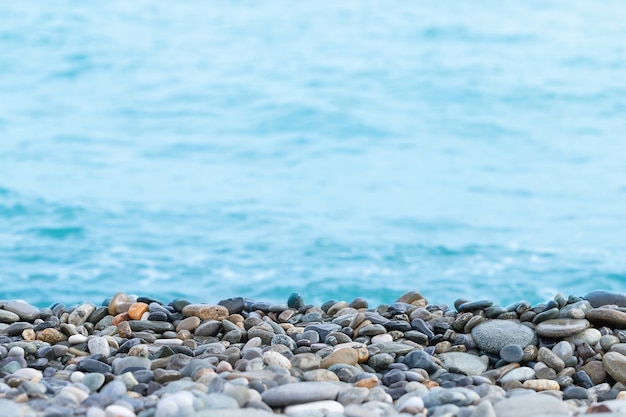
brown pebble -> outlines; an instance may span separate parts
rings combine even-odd
[[[115,316],[111,322],[111,325],[116,326],[122,322],[130,320],[129,319],[128,313],[120,313]]]
[[[436,382],[431,380],[426,380],[421,383],[429,389],[431,389],[435,387],[437,387],[440,385]]]
[[[560,385],[556,381],[545,379],[537,379],[533,380],[527,380],[522,384],[523,388],[530,389],[537,391],[556,390],[556,391],[560,390]]]
[[[118,335],[123,338],[128,338],[126,339],[132,338],[132,330],[129,322],[127,321],[122,321],[117,325],[118,331]]]
[[[193,316],[184,319],[180,321],[176,327],[177,332],[178,331],[185,330],[192,332],[200,325],[202,321],[201,321],[199,317]]]
[[[118,312],[117,308],[121,303],[125,303],[130,302],[130,299],[127,294],[126,294],[122,292],[119,292],[114,295],[109,304],[108,309],[109,314],[114,316],[119,313]]]
[[[601,360],[593,360],[584,365],[581,369],[586,372],[594,384],[597,385],[605,381],[606,376],[606,372],[602,363]]]
[[[67,337],[60,331],[53,328],[46,328],[38,335],[37,339],[41,341],[49,343],[51,345],[62,342],[67,341]]]
[[[149,308],[148,304],[141,302],[138,302],[131,304],[128,310],[128,314],[131,320],[140,320],[142,317],[144,313],[148,312]]]
[[[357,387],[366,388],[370,389],[375,387],[379,384],[379,380],[376,376],[372,376],[372,377],[362,379],[354,383],[354,386]]]
[[[196,304],[189,304],[182,309],[182,313],[187,317],[194,316],[199,317],[202,321],[209,320],[214,320],[221,321],[225,319],[229,316],[228,308],[218,305]]]

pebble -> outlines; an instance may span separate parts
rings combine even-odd
[[[535,332],[532,329],[514,321],[494,319],[495,320],[486,321],[474,327],[471,331],[472,337],[479,348],[486,352],[493,353],[498,353],[505,346],[512,344],[519,345],[522,349],[531,344],[535,344],[536,338]]]
[[[419,293],[407,293],[391,304],[370,308],[364,299],[330,301],[319,307],[306,304],[296,293],[285,304],[257,302],[238,297],[211,304],[199,304],[180,299],[167,304],[150,298],[118,293],[99,307],[87,302],[69,308],[60,303],[40,310],[22,301],[0,301],[0,407],[3,415],[60,415],[161,417],[178,416],[217,416],[266,417],[278,412],[288,416],[379,417],[395,416],[474,417],[505,417],[585,415],[603,411],[621,412],[616,398],[626,398],[626,334],[621,301],[626,297],[618,293],[592,295],[590,300],[560,295],[536,307],[524,301],[505,308],[489,300],[471,301],[457,300],[453,306],[430,304]]]

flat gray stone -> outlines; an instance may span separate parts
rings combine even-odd
[[[616,352],[607,352],[603,357],[602,362],[607,373],[617,381],[622,383],[626,383],[626,356],[620,353]]]
[[[14,313],[19,316],[21,320],[29,321],[33,321],[39,316],[40,312],[38,308],[27,303],[22,301],[16,300],[7,301],[0,304],[0,308]]]
[[[541,322],[537,325],[535,330],[538,335],[551,338],[561,338],[580,333],[590,326],[590,322],[585,319],[577,319],[561,318],[559,319],[552,319]]]
[[[335,400],[339,392],[339,386],[335,384],[327,382],[300,382],[302,383],[285,384],[265,391],[262,395],[262,400],[271,407],[284,407],[289,405],[306,403],[307,402],[327,400]]]
[[[495,404],[494,409],[496,413],[497,417],[536,417],[542,415],[569,416],[570,408],[563,402],[554,397],[543,394],[525,394],[505,399]]]
[[[482,358],[472,354],[461,352],[449,352],[437,355],[441,361],[444,368],[451,372],[458,372],[467,375],[479,375],[486,371],[488,363],[488,358],[482,359]]]
[[[600,307],[604,305],[616,305],[620,307],[626,307],[626,293],[622,293],[612,292],[604,290],[598,290],[588,293],[584,298],[594,307]]]
[[[505,345],[515,344],[524,349],[527,345],[536,344],[537,340],[535,332],[528,327],[512,320],[504,320],[494,319],[482,323],[473,328],[471,332],[474,340],[480,349],[486,352],[493,353],[498,353]]]
[[[127,356],[127,357],[115,359],[112,365],[112,370],[115,375],[119,375],[124,369],[129,368],[140,368],[151,369],[151,362],[148,358],[135,356]]]

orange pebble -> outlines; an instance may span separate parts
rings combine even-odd
[[[128,311],[128,316],[133,320],[140,320],[143,314],[147,312],[149,308],[148,304],[141,302],[134,302],[130,307]]]
[[[117,314],[113,319],[111,323],[111,325],[117,326],[120,323],[124,321],[128,321],[129,319],[129,314],[127,313],[119,313],[121,314]]]
[[[431,380],[427,380],[421,383],[426,386],[429,389],[436,387],[437,387],[440,385],[436,382]]]

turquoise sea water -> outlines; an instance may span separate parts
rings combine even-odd
[[[391,302],[404,291],[419,290],[432,302],[451,303],[458,297],[494,299],[502,304],[517,300],[542,301],[559,292],[582,295],[596,287],[626,292],[626,3],[617,0],[556,2],[374,2],[201,2],[2,2],[0,10],[0,299],[21,298],[42,306],[54,302],[99,301],[117,291],[156,296],[166,301],[178,296],[211,303],[233,295],[283,303],[293,290],[309,302],[365,296],[371,303]]]

